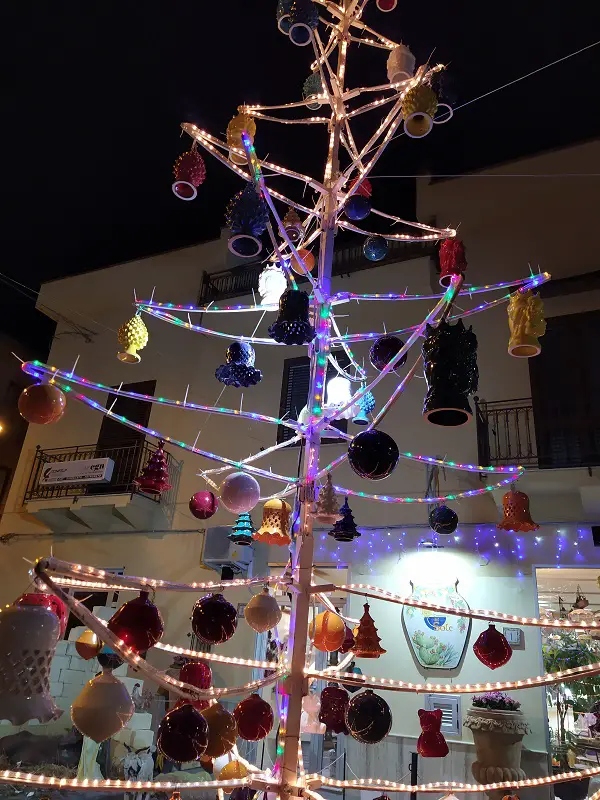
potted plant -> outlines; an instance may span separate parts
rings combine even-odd
[[[600,694],[600,680],[597,675],[579,680],[548,686],[546,696],[549,707],[555,709],[556,725],[550,729],[552,750],[553,768],[556,773],[568,772],[575,767],[577,754],[576,735],[569,727],[568,720],[569,709],[575,714],[589,712],[595,700]],[[545,670],[550,673],[590,664],[599,660],[598,647],[592,640],[584,638],[575,632],[561,631],[550,631],[543,644],[542,649]],[[555,794],[563,800],[580,800],[586,797],[589,783],[589,777],[579,780],[555,785]]]
[[[523,780],[526,776],[520,765],[523,736],[531,731],[520,710],[520,703],[503,692],[490,692],[472,697],[472,706],[468,711],[464,725],[471,729],[476,749],[476,760],[472,765],[472,773],[477,781],[484,784],[505,781]],[[504,792],[500,790],[488,792],[490,798],[503,796]]]

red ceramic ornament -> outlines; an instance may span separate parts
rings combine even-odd
[[[157,734],[157,745],[159,750],[165,757],[174,762],[183,762],[194,761],[200,758],[206,750],[208,743],[208,724],[202,715],[188,703],[173,709],[167,713],[160,723]]]
[[[353,648],[355,643],[355,639],[352,630],[347,624],[345,627],[345,637],[343,642],[338,652],[344,654],[350,652]]]
[[[350,699],[347,691],[339,686],[329,685],[321,691],[321,704],[319,714],[319,721],[325,724],[326,728],[336,733],[348,733],[345,721],[345,713]]]
[[[395,9],[397,4],[397,0],[376,0],[376,5],[378,9],[383,12],[389,12]]]
[[[372,195],[372,185],[368,178],[365,178],[360,181],[355,193],[364,197],[370,198]],[[350,181],[348,188],[352,189],[358,181],[358,176]]]
[[[20,414],[27,422],[37,424],[49,424],[59,421],[66,409],[66,396],[56,385],[41,383],[29,386],[22,391],[18,401],[18,409]]]
[[[203,690],[210,688],[212,681],[212,671],[210,667],[206,662],[200,661],[196,662],[190,662],[186,664],[181,668],[179,677],[181,681]],[[177,702],[176,707],[181,707],[182,705],[189,704],[199,712],[203,711],[208,708],[210,704],[208,700],[200,699],[191,701],[183,698]]]
[[[266,737],[272,729],[274,720],[273,710],[270,705],[257,694],[252,694],[237,705],[233,712],[237,725],[238,736],[243,739],[249,741],[258,741]]]
[[[444,757],[450,752],[446,741],[441,731],[442,715],[442,710],[438,709],[430,711],[419,709],[418,714],[422,732],[418,738],[417,747],[417,753],[423,757]]]
[[[55,595],[42,592],[23,593],[15,602],[14,605],[21,606],[31,605],[43,607],[52,612],[58,617],[60,624],[60,633],[61,639],[64,635],[66,630],[68,618],[68,611],[66,605],[60,598]]]
[[[172,185],[172,189],[175,195],[181,199],[187,200],[191,200],[195,198],[197,194],[196,189],[205,179],[206,175],[206,168],[203,158],[197,150],[193,149],[179,156],[174,166],[174,175],[176,179]]]
[[[193,516],[199,519],[204,520],[208,519],[214,515],[218,509],[218,499],[211,491],[199,491],[192,496],[189,502],[189,509]]]
[[[192,614],[192,629],[196,636],[209,644],[219,644],[231,639],[237,627],[237,609],[220,594],[210,594],[201,598],[196,602]]]
[[[439,281],[440,285],[446,288],[450,285],[452,277],[458,275],[464,275],[467,265],[465,249],[461,239],[451,238],[445,240],[440,244],[439,257],[441,271]]]
[[[140,592],[140,596],[124,604],[111,618],[108,623],[108,629],[121,639],[124,643],[138,653],[146,651],[159,641],[163,634],[164,630],[163,620],[157,607],[150,601],[148,592]]]
[[[509,661],[512,656],[512,650],[505,636],[497,630],[493,624],[490,624],[487,630],[482,632],[473,646],[473,651],[479,660],[491,669],[495,669],[504,665]]]

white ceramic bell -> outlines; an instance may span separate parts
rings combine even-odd
[[[400,44],[390,52],[387,63],[387,69],[388,79],[390,83],[396,83],[410,78],[414,75],[415,65],[415,57],[407,46],[403,44]]]

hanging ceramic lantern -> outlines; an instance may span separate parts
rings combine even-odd
[[[438,98],[434,91],[427,84],[420,84],[413,87],[406,92],[402,105],[402,114],[404,121],[404,131],[410,138],[422,138],[430,132],[433,126],[433,120],[438,104]]]
[[[237,726],[237,732],[239,737],[247,741],[258,741],[265,738],[270,732],[273,726],[274,720],[273,710],[269,703],[267,702],[257,694],[252,694],[240,702],[235,708],[233,713]]]
[[[127,322],[120,327],[118,331],[118,342],[121,347],[121,351],[117,355],[118,359],[125,363],[138,363],[142,360],[137,351],[144,348],[148,342],[148,332],[140,313],[138,312]]]
[[[174,166],[174,172],[175,180],[172,185],[172,191],[178,198],[188,201],[193,200],[197,195],[197,187],[204,182],[206,175],[206,167],[203,159],[194,145],[191,150],[179,156]]]
[[[262,244],[260,237],[266,229],[269,219],[269,214],[267,205],[261,194],[257,192],[253,183],[249,183],[246,187],[233,197],[228,204],[225,217],[226,225],[231,230],[231,235],[228,241],[228,249],[235,255],[241,258],[254,258],[262,251]]]
[[[311,272],[314,268],[315,264],[315,257],[308,249],[300,248],[297,252],[298,258],[294,255],[291,256],[290,263],[290,267],[294,273],[301,276]]]
[[[469,403],[468,395],[476,391],[478,382],[477,351],[477,339],[471,328],[466,329],[461,318],[454,326],[444,321],[440,322],[437,327],[426,325],[426,338],[422,348],[424,371],[428,389],[423,408],[423,415],[430,423],[446,427],[456,427],[469,422],[472,417],[472,410]]]
[[[370,689],[365,690],[350,700],[345,712],[345,723],[350,733],[357,741],[367,744],[374,744],[379,742],[387,736],[391,728],[392,722],[392,715],[389,707],[385,700]]]
[[[352,541],[356,538],[360,537],[361,533],[357,530],[352,511],[348,503],[347,496],[344,503],[339,511],[340,517],[334,524],[332,530],[329,531],[328,535],[333,537],[337,542],[348,542]]]
[[[316,110],[320,109],[322,105],[321,96],[323,93],[323,87],[320,73],[316,72],[308,76],[303,85],[303,96],[305,100],[309,100],[306,107],[311,110]]]
[[[199,491],[192,496],[189,502],[189,509],[191,514],[198,519],[205,520],[210,518],[217,512],[219,503],[217,498],[212,491]]]
[[[344,212],[349,220],[354,221],[359,221],[365,219],[370,213],[372,206],[369,198],[356,192],[346,202],[344,206]]]
[[[475,654],[480,661],[491,669],[495,669],[505,665],[512,658],[512,650],[505,636],[497,630],[493,624],[489,624],[488,629],[481,633],[473,646],[473,650]]]
[[[342,733],[347,734],[348,732],[345,721],[345,713],[350,699],[347,691],[341,687],[334,684],[329,684],[321,691],[321,706],[319,714],[319,721],[325,725],[327,729],[338,734]]]
[[[315,329],[310,323],[308,318],[309,302],[308,294],[303,291],[288,289],[281,296],[279,304],[279,314],[277,319],[268,329],[269,336],[279,343],[290,345],[298,345],[305,344],[313,340],[315,336]]]
[[[363,246],[363,252],[365,256],[369,261],[376,262],[383,260],[386,256],[388,252],[388,241],[382,236],[373,235],[367,238]]]
[[[536,356],[541,352],[541,346],[538,339],[545,334],[546,328],[543,303],[539,295],[534,293],[530,290],[518,291],[511,295],[507,310],[510,333],[508,351],[511,356],[518,358],[528,358]]]
[[[55,613],[46,607],[33,605],[13,606],[3,609],[0,615],[0,716],[14,725],[21,725],[35,718],[42,724],[58,719],[64,712],[55,705],[50,693],[49,678],[51,663],[60,634],[60,622]]]
[[[230,639],[237,629],[237,609],[224,598],[222,594],[209,594],[197,600],[192,613],[191,623],[194,634],[204,641],[213,645],[220,644]]]
[[[66,397],[62,390],[56,386],[48,383],[39,383],[27,387],[21,392],[18,402],[18,409],[20,414],[27,422],[37,424],[51,424],[61,419],[66,409]]]
[[[291,543],[291,533],[290,528],[291,514],[292,508],[284,499],[273,498],[265,503],[263,509],[263,518],[261,526],[253,537],[256,541],[283,546]]]
[[[258,289],[261,299],[261,305],[266,306],[271,306],[278,305],[281,297],[287,288],[287,279],[282,269],[273,263],[269,263],[262,271],[259,276]]]
[[[222,483],[220,489],[220,500],[224,507],[231,512],[237,514],[249,512],[255,507],[260,498],[260,486],[253,476],[244,472],[236,472],[227,476]]]
[[[134,712],[134,707],[127,688],[123,682],[114,677],[111,670],[105,670],[100,674],[88,682],[71,706],[71,719],[75,727],[84,735],[99,743],[109,739],[117,733],[129,722]]]
[[[56,615],[59,620],[60,626],[60,637],[62,638],[65,634],[69,616],[69,612],[65,603],[57,596],[44,591],[28,592],[23,594],[15,601],[15,605],[20,606],[30,605],[35,606],[42,606]]]
[[[440,273],[439,284],[445,288],[450,286],[452,277],[457,276],[463,276],[467,268],[466,254],[464,244],[460,239],[454,238],[450,238],[441,242],[439,250]]]
[[[369,198],[372,196],[372,184],[368,178],[364,178],[360,176],[356,176],[350,180],[348,186],[348,190],[352,190],[358,182],[358,186],[354,194]]]
[[[189,704],[185,704],[174,708],[165,715],[159,725],[156,739],[158,750],[169,760],[179,763],[198,760],[205,753],[208,742],[208,725],[202,714]]]
[[[235,718],[219,703],[215,703],[201,713],[208,724],[208,742],[205,753],[206,757],[215,758],[223,755],[231,750],[236,742],[237,728]]]
[[[353,418],[353,423],[360,426],[364,426],[369,424],[370,420],[368,416],[375,409],[375,399],[372,393],[368,391],[360,398],[353,408],[355,414]]]
[[[407,46],[402,43],[392,49],[388,57],[387,64],[387,72],[389,83],[398,83],[406,80],[410,78],[414,75],[415,67],[415,57]]]
[[[516,532],[529,532],[539,529],[540,526],[532,520],[529,508],[529,498],[525,493],[511,489],[505,493],[502,500],[503,506],[503,519],[495,526],[499,529]]]
[[[449,749],[446,741],[441,731],[442,718],[443,712],[439,708],[432,711],[420,709],[418,711],[419,720],[422,731],[418,739],[417,746],[417,753],[423,757],[438,757],[442,758],[448,755]]]
[[[432,530],[439,534],[450,535],[456,530],[458,523],[458,516],[455,511],[444,505],[439,505],[432,509],[429,515],[429,524]]]
[[[281,619],[282,615],[281,609],[275,597],[272,596],[266,586],[261,592],[253,597],[245,607],[244,612],[244,616],[247,622],[255,632],[262,633],[275,627]]]
[[[309,626],[309,637],[311,638],[316,649],[325,652],[335,652],[343,643],[346,635],[344,622],[338,615],[330,611],[325,611],[318,614],[315,619]]]
[[[256,532],[249,512],[246,512],[239,515],[229,534],[227,538],[236,545],[243,546],[251,546],[253,541],[253,534]]]
[[[289,239],[294,243],[298,242],[302,239],[304,232],[301,219],[295,209],[291,205],[283,218],[282,223],[285,231]]]
[[[313,36],[313,32],[317,27],[319,19],[319,14],[317,6],[312,0],[292,0],[290,8],[290,25],[288,33],[290,39],[296,46],[305,46],[311,43]]]
[[[369,353],[369,358],[372,365],[379,371],[383,370],[388,364],[400,351],[404,346],[404,342],[396,336],[392,335],[387,335],[379,337],[371,347]],[[407,352],[396,363],[393,370],[397,375],[399,369],[406,363],[407,357]]]
[[[326,407],[327,411],[335,411],[347,405],[352,400],[352,394],[350,381],[341,375],[337,375],[326,382]],[[353,414],[353,406],[349,404],[345,411],[337,418],[347,419],[351,418]]]
[[[361,477],[373,480],[381,480],[389,476],[395,468],[399,457],[399,450],[394,440],[388,434],[376,429],[361,432],[354,437],[348,449],[348,460],[353,471]]]
[[[75,649],[80,657],[85,660],[90,660],[96,657],[102,648],[102,643],[94,632],[87,628],[79,637],[75,643]]]
[[[369,604],[365,602],[363,615],[357,628],[354,632],[354,644],[352,650],[356,657],[367,658],[378,658],[387,651],[381,647],[380,640],[374,621],[369,612]]]
[[[254,386],[262,380],[262,372],[254,368],[255,358],[255,352],[252,346],[246,342],[233,342],[226,351],[226,364],[219,366],[215,372],[215,377],[227,386],[231,386],[237,388]]]
[[[250,115],[239,110],[237,115],[232,118],[227,127],[226,136],[228,147],[240,149],[241,153],[235,152],[230,150],[229,158],[234,164],[241,165],[247,164],[247,159],[242,141],[242,134],[245,130],[253,144],[256,131],[256,124],[254,118]]]
[[[150,601],[148,592],[141,591],[139,597],[132,599],[119,608],[107,623],[108,629],[124,642],[124,644],[138,653],[144,652],[156,644],[162,636],[164,631],[164,624],[158,608]]]
[[[277,22],[279,31],[288,36],[291,22],[289,16],[292,3],[292,0],[278,0],[277,11]]]

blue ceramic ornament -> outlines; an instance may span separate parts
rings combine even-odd
[[[375,262],[379,261],[385,258],[388,252],[388,242],[383,236],[369,236],[366,240],[363,246],[363,253],[368,260]]]
[[[311,0],[292,0],[289,15],[290,23],[288,35],[291,41],[298,46],[305,46],[310,44],[312,40],[312,32],[316,29],[319,19],[319,12],[316,4]]]
[[[232,386],[236,388],[253,386],[262,380],[262,372],[254,368],[255,358],[255,351],[249,343],[245,342],[235,342],[231,344],[226,353],[226,364],[219,366],[215,372],[215,377],[221,382],[228,386]]]
[[[288,35],[291,22],[290,17],[290,11],[292,4],[292,0],[279,0],[276,13],[278,29],[286,35]]]
[[[458,524],[458,516],[455,511],[445,505],[441,505],[434,508],[429,515],[429,525],[436,533],[448,535],[453,533],[456,529]]]
[[[357,193],[351,196],[346,203],[344,207],[345,214],[349,220],[356,221],[362,220],[368,216],[371,210],[371,203],[370,199]]]
[[[231,233],[228,243],[229,250],[236,255],[243,258],[251,258],[256,256],[262,251],[262,243],[260,237],[265,230],[269,220],[268,207],[263,197],[255,191],[254,184],[251,183],[231,199],[226,210],[226,224]]]

